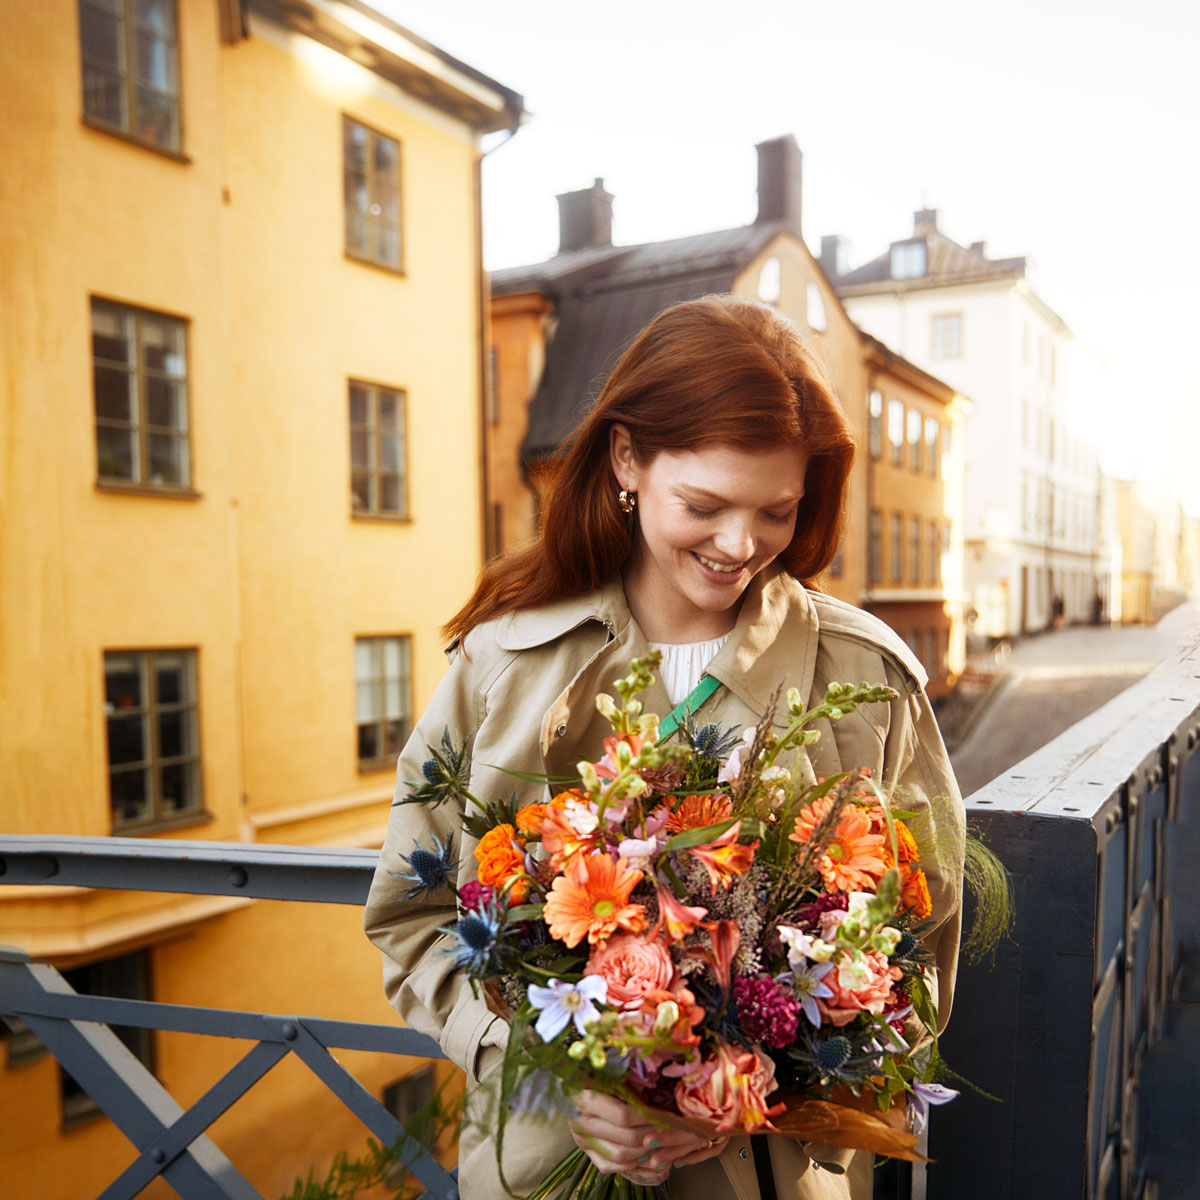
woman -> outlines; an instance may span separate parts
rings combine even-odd
[[[923,671],[900,639],[879,621],[814,589],[840,543],[854,438],[823,371],[790,323],[765,306],[727,295],[679,304],[660,313],[639,335],[613,372],[548,487],[539,539],[487,568],[467,605],[449,623],[451,667],[399,761],[399,796],[445,728],[472,743],[471,792],[484,799],[508,797],[516,780],[499,769],[571,778],[577,760],[596,758],[608,728],[593,700],[654,644],[665,651],[661,678],[645,697],[647,710],[666,714],[709,672],[722,685],[704,706],[703,720],[745,728],[756,723],[780,683],[818,701],[830,681],[887,683],[899,697],[822,728],[822,739],[810,752],[813,776],[869,766],[886,788],[902,787],[905,806],[927,808],[926,865],[937,929],[929,938],[940,986],[939,1024],[948,1016],[959,936],[962,806],[926,696]],[[588,1095],[568,1128],[510,1123],[505,1145],[505,1174],[516,1192],[530,1191],[577,1140],[603,1169],[653,1184],[669,1176],[674,1199],[862,1200],[871,1193],[871,1157],[775,1137],[710,1140],[651,1126],[611,1096]],[[453,899],[404,904],[394,873],[416,843],[455,833],[460,885],[474,878],[473,842],[448,807],[396,806],[366,911],[365,930],[384,953],[385,991],[407,1023],[434,1036],[475,1086],[501,1061],[508,1027],[452,968],[437,927],[454,920]],[[502,1198],[492,1142],[468,1126],[460,1144],[460,1186],[465,1200]],[[517,782],[523,804],[544,799],[544,788]]]

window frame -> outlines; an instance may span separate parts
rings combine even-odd
[[[919,408],[909,408],[906,413],[906,445],[909,468],[916,474],[923,474],[923,416]]]
[[[414,638],[410,632],[356,634],[354,638],[355,752],[357,767],[360,775],[385,769],[394,770],[399,751],[410,737],[415,724],[413,684],[414,674]],[[386,726],[388,722],[386,689],[388,681],[384,643],[392,639],[407,646],[407,691],[401,690],[401,705],[408,710],[401,716],[404,726],[395,754],[388,751]],[[372,758],[361,758],[361,727],[367,723],[359,719],[358,700],[359,684],[377,682],[380,689],[377,698],[379,714],[374,720],[380,753]],[[379,642],[380,675],[370,680],[360,679],[358,672],[358,648],[361,642]]]
[[[105,490],[188,498],[197,498],[192,448],[192,399],[189,366],[191,359],[191,321],[183,316],[131,304],[93,293],[89,298],[88,321],[92,400],[92,426],[95,450],[96,488]],[[135,478],[102,473],[100,431],[102,427],[120,428],[122,424],[117,418],[103,418],[99,415],[96,376],[98,366],[128,371],[128,364],[97,357],[95,350],[95,317],[98,306],[115,310],[120,317],[131,316],[134,322],[133,342],[135,359],[132,371],[137,412],[135,421],[128,423],[136,436],[139,472]],[[152,378],[165,378],[182,390],[183,426],[155,426],[154,429],[169,433],[183,441],[186,480],[180,483],[158,482],[146,478],[151,428],[149,417],[148,381]],[[148,319],[174,323],[179,327],[183,348],[183,374],[178,376],[160,372],[150,373],[144,362],[143,322]]]
[[[963,312],[959,310],[931,314],[930,322],[930,356],[935,362],[963,358]],[[954,330],[952,346],[948,346],[948,340],[944,331],[949,328]]]
[[[924,238],[916,238],[893,244],[890,249],[889,262],[890,277],[894,280],[918,279],[926,277],[928,273],[928,248]]]
[[[136,19],[133,9],[133,0],[112,0],[120,8],[121,46],[124,61],[119,73],[102,61],[89,58],[84,44],[83,9],[88,8],[111,16],[118,15],[101,0],[76,0],[75,6],[79,46],[81,118],[83,125],[180,162],[189,163],[191,158],[184,152],[185,134],[183,114],[183,65],[181,52],[180,6],[177,0],[167,0],[172,12],[175,92],[164,92],[156,86],[140,82],[137,72]],[[134,131],[138,87],[174,101],[175,144],[152,140]],[[84,74],[89,63],[111,75],[118,74],[124,105],[125,124],[116,124],[88,110]]]
[[[868,581],[871,586],[883,583],[883,513],[881,508],[872,508],[869,513],[868,528]]]
[[[403,387],[352,377],[347,380],[346,394],[348,427],[349,495],[352,519],[373,520],[407,524],[413,521],[409,490],[410,468],[410,442],[408,426],[408,391]],[[367,433],[370,463],[365,470],[368,486],[368,498],[373,487],[377,500],[381,492],[380,479],[394,475],[398,480],[402,503],[402,512],[383,508],[377,502],[375,507],[357,505],[354,484],[356,474],[365,471],[355,465],[353,435],[357,432]],[[386,391],[397,398],[398,427],[402,453],[397,455],[397,472],[384,472],[382,465],[382,438],[379,422],[381,395]],[[370,423],[365,426],[354,423],[352,408],[352,393],[355,388],[366,389]]]
[[[906,434],[906,428],[905,407],[902,401],[897,399],[890,399],[887,403],[887,431],[889,446],[889,460],[892,466],[900,467],[903,463]]]
[[[105,752],[111,832],[114,836],[129,836],[212,820],[204,802],[205,795],[202,745],[199,650],[195,647],[121,647],[102,650],[102,676],[104,688]],[[136,763],[120,763],[114,773],[108,742],[110,712],[107,699],[108,660],[110,656],[138,656],[143,702],[136,707],[143,715],[143,736],[148,754]],[[150,814],[142,819],[117,819],[113,797],[112,780],[114,774],[131,774],[137,770],[148,772],[150,783],[148,798]],[[159,656],[189,656],[191,699],[163,705],[158,701],[158,685],[154,660]],[[191,764],[196,799],[189,807],[168,813],[163,810],[160,775],[161,767]],[[191,712],[192,752],[164,757],[161,753],[161,737],[157,718],[161,710]]]
[[[927,582],[933,586],[940,586],[942,582],[942,535],[938,520],[929,520],[927,534]]]
[[[899,584],[903,583],[903,574],[905,550],[904,543],[905,534],[903,514],[894,511],[891,515],[889,570],[890,583]]]
[[[918,586],[922,583],[921,572],[922,542],[921,533],[921,521],[919,517],[913,515],[909,520],[907,553],[910,581],[914,586]]]
[[[343,255],[354,262],[374,267],[399,276],[406,276],[406,255],[407,239],[405,234],[403,190],[404,178],[403,143],[399,137],[389,134],[346,112],[341,113],[341,131],[343,206]],[[371,209],[374,192],[374,140],[381,138],[395,145],[395,172],[396,220],[394,228],[397,244],[397,257],[395,263],[368,252],[360,252],[350,246],[350,213],[346,184],[349,168],[347,149],[349,128],[352,124],[361,128],[368,134],[366,154],[366,173],[365,184],[368,201],[367,213],[363,216],[367,223],[367,242],[370,247],[372,231],[378,227],[372,221]]]
[[[868,423],[869,437],[868,441],[870,458],[877,460],[882,457],[883,432],[883,417],[884,407],[881,389],[871,388],[868,392],[867,401]]]

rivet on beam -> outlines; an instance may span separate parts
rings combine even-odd
[[[248,881],[248,873],[244,867],[240,865],[236,865],[231,868],[229,876],[232,886],[240,888],[245,887]]]

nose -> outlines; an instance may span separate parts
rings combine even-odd
[[[714,547],[727,562],[745,562],[754,556],[754,540],[749,521],[741,517],[733,516],[723,522],[714,536]]]

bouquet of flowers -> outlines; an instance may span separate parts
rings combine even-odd
[[[820,736],[811,723],[896,697],[890,688],[831,684],[822,702],[807,711],[794,688],[762,720],[742,735],[685,717],[677,738],[659,739],[659,720],[639,700],[660,660],[652,653],[596,702],[614,730],[598,760],[578,763],[579,782],[539,804],[483,801],[467,791],[468,753],[446,733],[403,803],[464,802],[464,826],[477,840],[478,880],[456,890],[459,918],[448,928],[454,960],[512,1026],[499,1086],[497,1154],[508,1112],[561,1117],[572,1110],[571,1097],[585,1087],[618,1096],[651,1120],[688,1127],[703,1136],[766,1132],[912,1159],[926,1109],[957,1094],[936,1083],[936,1019],[925,979],[930,900],[910,813],[892,803],[865,769],[815,781],[798,758]],[[649,1197],[664,1192],[601,1173],[580,1150],[552,1169],[534,1197]],[[455,886],[453,837],[406,855],[409,898]]]

